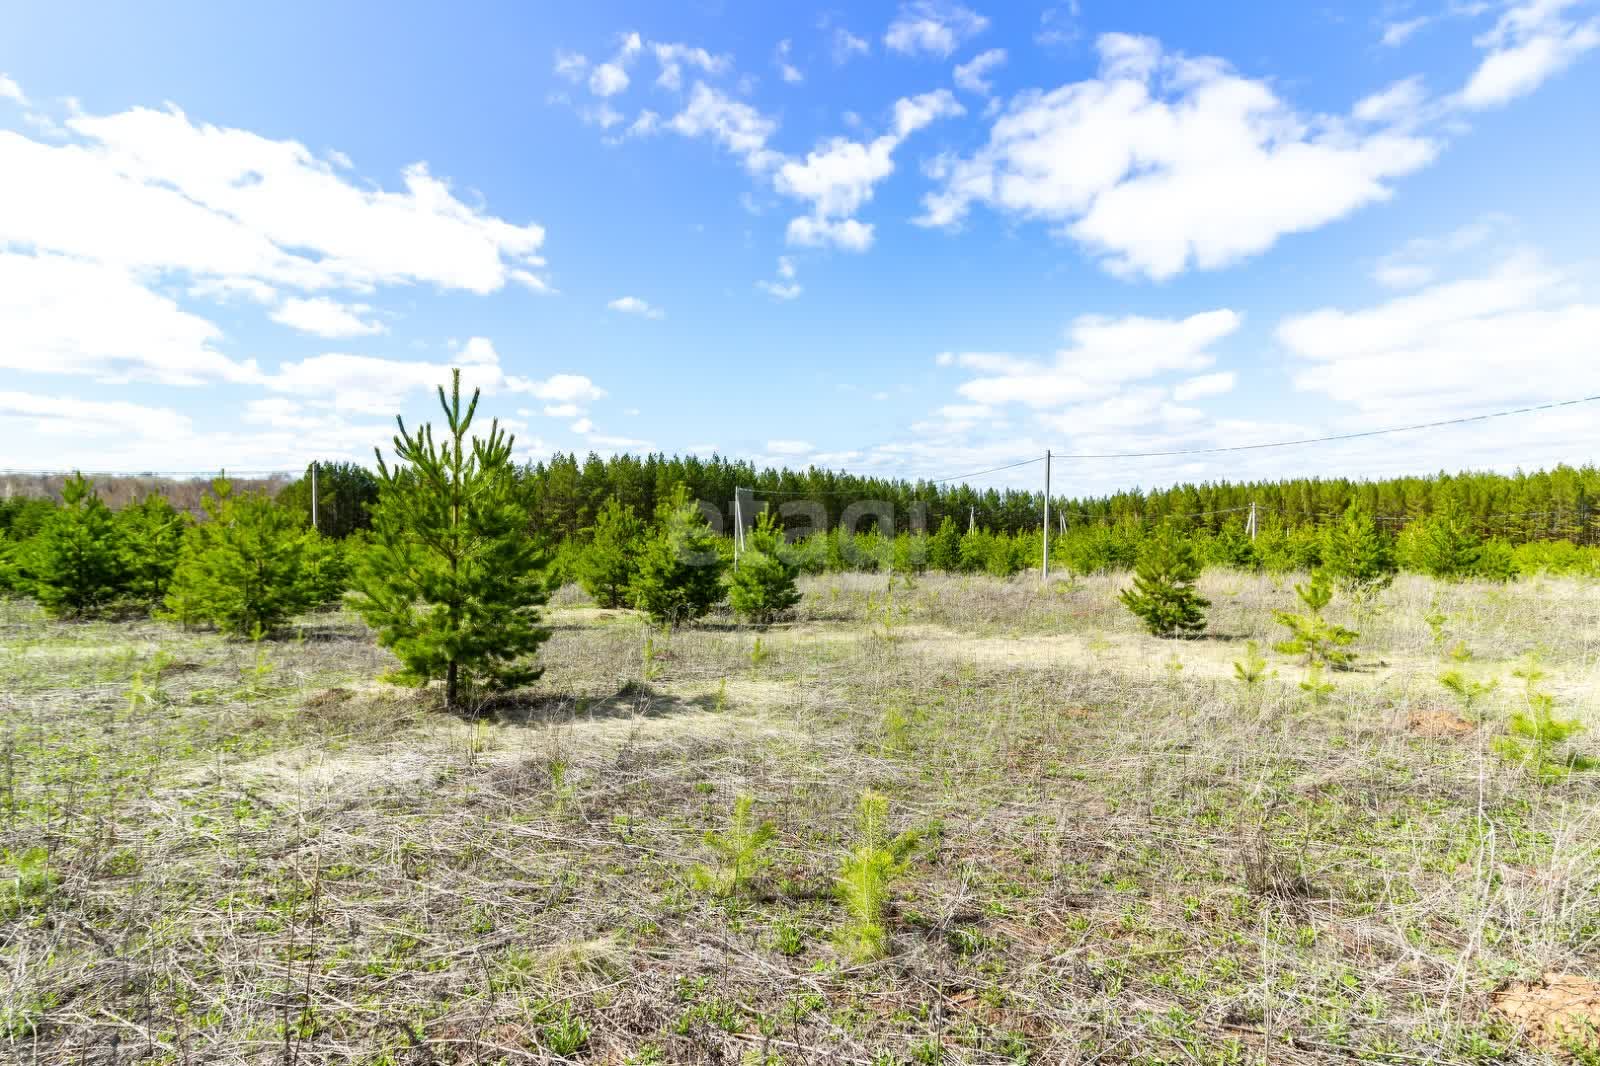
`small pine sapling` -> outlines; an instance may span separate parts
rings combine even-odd
[[[1256,640],[1247,641],[1244,658],[1233,662],[1235,680],[1241,683],[1248,690],[1258,690],[1270,676],[1267,661],[1260,651],[1260,646]]]
[[[719,898],[729,898],[743,890],[771,864],[771,858],[765,853],[776,836],[776,826],[769,820],[756,821],[752,815],[753,797],[741,794],[735,801],[729,827],[724,830],[707,830],[702,839],[715,855],[715,866],[696,865],[690,873],[696,888]]]
[[[891,575],[882,600],[878,599],[876,594],[869,594],[866,606],[866,614],[871,634],[889,644],[895,644],[900,638],[900,628],[909,616],[909,606],[896,601],[897,586],[910,584],[895,575]]]
[[[1437,679],[1442,686],[1454,695],[1460,705],[1463,717],[1476,720],[1479,706],[1498,686],[1498,681],[1492,679],[1486,682],[1470,679],[1459,670],[1453,669],[1441,674]]]
[[[1306,694],[1313,707],[1323,706],[1333,693],[1335,686],[1324,679],[1324,667],[1321,661],[1310,661],[1306,668],[1306,675],[1299,683],[1299,688]]]
[[[347,548],[358,542],[351,540],[343,543],[308,531],[305,538],[302,566],[302,578],[305,600],[312,608],[329,608],[339,603],[349,584],[351,573]]]
[[[1162,526],[1141,548],[1132,587],[1123,591],[1120,596],[1122,603],[1141,619],[1150,634],[1162,637],[1195,634],[1205,628],[1204,609],[1211,604],[1194,590],[1201,567],[1194,546],[1177,526],[1169,523]]]
[[[756,637],[749,653],[749,659],[752,669],[758,668],[771,657],[771,650],[759,637]]]
[[[1442,653],[1448,634],[1445,628],[1446,624],[1449,620],[1447,615],[1434,606],[1423,616],[1423,620],[1429,629],[1431,641],[1436,654]]]
[[[1550,783],[1561,780],[1573,771],[1594,769],[1595,760],[1572,751],[1560,752],[1561,746],[1585,727],[1577,719],[1559,719],[1554,715],[1555,699],[1549,693],[1532,692],[1527,695],[1528,711],[1512,713],[1508,723],[1509,734],[1495,739],[1494,748],[1505,760],[1525,766],[1539,782]]]
[[[189,516],[176,510],[165,497],[152,493],[137,503],[129,505],[116,513],[117,524],[121,532],[126,591],[129,597],[148,608],[160,605],[169,588],[181,556]]]
[[[1329,528],[1325,534],[1321,553],[1322,567],[1335,581],[1356,607],[1359,616],[1371,610],[1377,598],[1392,582],[1397,568],[1391,543],[1378,529],[1374,520],[1357,503],[1352,503],[1339,523]]]
[[[1307,665],[1331,666],[1337,669],[1347,668],[1356,655],[1345,650],[1359,635],[1354,631],[1328,621],[1322,613],[1331,601],[1334,590],[1328,578],[1321,570],[1313,572],[1310,582],[1295,585],[1296,594],[1308,610],[1304,615],[1275,610],[1274,617],[1291,632],[1288,638],[1274,645],[1275,650],[1284,655],[1301,656]]]
[[[46,610],[56,616],[88,616],[108,608],[124,592],[128,581],[123,532],[90,480],[76,473],[63,484],[61,506],[52,510],[31,543],[22,550],[21,568],[25,576],[24,584]]]
[[[765,511],[758,518],[755,526],[746,536],[746,547],[728,580],[728,598],[730,606],[739,617],[761,625],[769,624],[799,603],[801,596],[796,584],[798,568],[785,558],[783,532],[772,511]]]
[[[961,534],[954,519],[947,515],[942,520],[937,530],[929,540],[927,555],[927,563],[929,568],[952,574],[961,568]]]
[[[209,623],[228,636],[255,638],[257,634],[269,633],[310,606],[303,573],[306,533],[293,515],[259,492],[236,496],[227,478],[217,478],[202,503],[208,519],[188,528],[182,555],[164,602],[169,615],[184,624]]]
[[[1560,753],[1560,746],[1585,727],[1577,719],[1556,719],[1554,697],[1538,690],[1537,685],[1548,676],[1541,666],[1537,653],[1530,653],[1523,666],[1513,671],[1513,675],[1522,680],[1527,711],[1513,713],[1508,723],[1508,735],[1495,739],[1493,747],[1505,760],[1524,766],[1539,781],[1546,783],[1558,781],[1574,771],[1595,769],[1596,760],[1571,751]]]
[[[861,794],[857,808],[856,842],[843,862],[836,878],[836,891],[850,919],[838,933],[839,942],[853,958],[864,961],[882,957],[888,945],[884,919],[893,884],[909,867],[911,854],[922,838],[918,832],[909,830],[889,839],[887,834],[888,800],[881,794],[869,788]]]
[[[703,617],[723,598],[723,556],[718,550],[717,539],[699,506],[688,497],[687,487],[681,484],[657,508],[655,533],[645,544],[630,592],[636,606],[657,624],[679,625]]]
[[[580,556],[576,568],[580,583],[601,608],[618,608],[627,605],[629,590],[638,571],[639,554],[644,538],[644,524],[635,514],[633,507],[613,497],[607,500],[590,531],[592,538]]]
[[[372,513],[373,543],[363,555],[353,606],[402,663],[393,680],[419,687],[442,678],[446,709],[460,709],[464,692],[472,686],[503,690],[531,683],[543,673],[534,658],[550,632],[540,626],[539,609],[547,600],[542,554],[527,530],[527,511],[519,497],[512,455],[515,440],[492,421],[486,436],[473,435],[470,429],[480,395],[476,389],[463,412],[459,369],[453,369],[450,395],[437,389],[447,432],[437,444],[430,424],[411,434],[400,418],[393,442],[397,463],[392,468],[378,452],[379,496]]]

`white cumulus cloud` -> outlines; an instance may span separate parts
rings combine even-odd
[[[1391,181],[1427,165],[1438,151],[1434,141],[1389,126],[1360,131],[1338,117],[1301,115],[1280,99],[1267,83],[1242,77],[1218,59],[1191,59],[1165,53],[1154,39],[1110,34],[1100,37],[1101,69],[1097,78],[1019,95],[992,127],[989,144],[968,158],[942,158],[930,170],[941,186],[924,199],[923,225],[955,226],[977,202],[1020,217],[1043,219],[1103,257],[1108,269],[1121,274],[1167,279],[1191,267],[1217,268],[1263,251],[1288,234],[1314,229],[1391,195]]]
[[[992,89],[992,84],[987,77],[990,72],[1003,65],[1008,57],[1004,48],[995,48],[982,52],[967,63],[959,65],[954,69],[954,82],[958,87],[970,92],[987,95]]]
[[[1432,416],[1564,398],[1600,391],[1600,359],[1596,358],[1596,338],[1600,336],[1600,301],[1586,297],[1570,273],[1549,266],[1524,250],[1506,257],[1499,266],[1479,276],[1439,282],[1367,308],[1327,308],[1285,318],[1276,331],[1277,339],[1295,359],[1294,387],[1351,405],[1381,421],[1416,421]]]
[[[322,296],[307,299],[293,298],[287,300],[269,315],[273,320],[299,331],[329,338],[339,338],[380,334],[388,331],[381,322],[363,318],[372,309],[366,304],[344,304]]]
[[[610,309],[621,313],[655,319],[664,318],[664,311],[635,296],[624,296],[612,300],[607,305]]]
[[[914,0],[902,5],[884,36],[884,46],[894,51],[909,55],[921,53],[947,57],[961,44],[984,30],[988,24],[987,18],[960,4],[946,0]]]
[[[1469,109],[1478,110],[1500,106],[1535,89],[1590,50],[1600,47],[1600,16],[1577,20],[1570,13],[1580,0],[1524,0],[1505,10],[1491,30],[1480,36],[1476,42],[1488,52],[1460,94],[1459,103]]]

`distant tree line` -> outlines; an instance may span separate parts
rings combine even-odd
[[[1471,472],[1372,480],[1321,478],[1185,483],[1157,490],[1132,489],[1105,496],[1053,498],[1051,505],[1053,531],[1134,524],[1148,530],[1175,516],[1193,530],[1217,534],[1242,527],[1253,503],[1259,531],[1323,528],[1339,520],[1353,503],[1392,536],[1422,517],[1447,513],[1480,536],[1513,544],[1557,540],[1600,546],[1600,467],[1587,465],[1511,474]],[[805,470],[763,468],[718,456],[619,455],[610,457],[558,452],[549,459],[516,468],[517,493],[533,530],[551,545],[585,538],[609,500],[649,517],[682,485],[690,498],[710,502],[721,514],[724,532],[731,531],[734,491],[752,489],[757,506],[778,510],[786,503],[804,503],[832,530],[854,504],[871,500],[888,504],[887,511],[862,514],[852,532],[876,530],[889,515],[895,532],[936,531],[945,519],[1011,536],[1040,529],[1043,493],[865,476],[813,468]],[[369,526],[378,491],[377,474],[355,463],[321,463],[318,467],[318,531],[338,539]],[[207,483],[146,477],[133,479],[95,478],[97,492],[114,510],[154,493],[198,517]],[[21,514],[31,506],[18,498],[45,497],[59,500],[64,475],[0,478],[0,531],[31,520]],[[234,481],[236,491],[269,493],[310,525],[310,477],[290,480]]]

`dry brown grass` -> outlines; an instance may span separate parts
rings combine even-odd
[[[1338,675],[1328,704],[1310,707],[1289,662],[1257,693],[1230,680],[1245,639],[1274,640],[1269,608],[1291,605],[1287,583],[1212,574],[1213,637],[1189,642],[1147,638],[1113,602],[1113,582],[926,578],[897,594],[885,626],[883,578],[810,579],[798,620],[757,633],[721,622],[664,636],[631,616],[558,599],[543,682],[479,722],[442,715],[435,696],[375,684],[385,658],[347,618],[317,619],[311,638],[256,648],[152,625],[50,624],[21,604],[0,605],[0,810],[11,890],[0,920],[0,1047],[16,1062],[1134,1062],[1530,1062],[1557,1053],[1493,1010],[1496,992],[1547,973],[1592,973],[1600,959],[1600,813],[1592,774],[1545,786],[1495,757],[1489,744],[1517,699],[1509,669],[1537,647],[1564,712],[1594,722],[1600,609],[1594,587],[1554,582],[1503,589],[1402,580],[1363,629],[1357,671]],[[842,919],[830,891],[860,790],[872,786],[891,797],[894,828],[921,827],[927,840],[895,894],[887,956],[853,963],[831,941]],[[748,893],[722,902],[693,891],[689,872],[741,793],[779,827],[772,868]],[[1447,667],[1506,680],[1466,731],[1416,729],[1417,714],[1459,714],[1435,679]],[[132,680],[161,649],[174,661],[156,688]],[[1448,618],[1443,651],[1421,617],[1436,607]],[[1474,655],[1459,664],[1445,653],[1461,639]]]

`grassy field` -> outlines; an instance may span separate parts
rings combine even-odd
[[[1586,723],[1576,748],[1600,747],[1600,589],[1590,582],[1532,581],[1506,587],[1402,579],[1361,619],[1336,602],[1334,616],[1361,631],[1356,664],[1319,700],[1301,689],[1302,667],[1268,651],[1273,676],[1254,688],[1233,678],[1247,641],[1278,638],[1270,610],[1294,606],[1289,582],[1210,573],[1211,632],[1193,642],[1151,639],[1113,599],[1117,580],[922,579],[909,589],[864,576],[809,579],[797,620],[759,632],[722,621],[668,635],[565,590],[552,605],[543,681],[472,720],[443,714],[437,695],[379,683],[390,660],[350,616],[315,616],[287,638],[252,646],[154,623],[51,623],[26,603],[0,601],[0,1060],[22,1063],[204,1062],[1209,1063],[1600,1061],[1600,1045],[1571,1018],[1558,1040],[1544,991],[1583,1003],[1600,958],[1600,772],[1547,782],[1495,751],[1510,715],[1527,707],[1525,667],[1536,658],[1559,715]],[[851,921],[834,888],[868,788],[887,797],[890,833],[914,832],[889,894],[883,955],[869,959],[842,940]],[[706,832],[727,833],[740,796],[776,835],[736,892],[707,890],[723,874]],[[1448,669],[1500,686],[1469,710],[1436,679]],[[1521,999],[1496,994],[1517,982],[1535,982]]]

